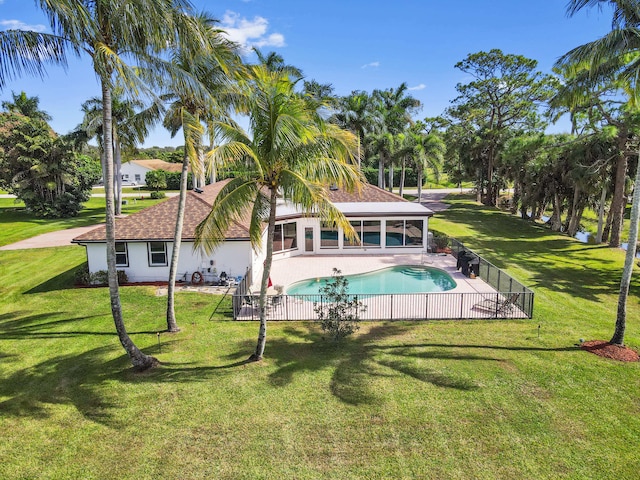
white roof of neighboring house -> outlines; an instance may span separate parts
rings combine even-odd
[[[173,163],[158,159],[139,159],[137,160],[131,160],[129,163],[135,164],[144,168],[151,170],[163,170],[169,172],[180,172],[182,168],[182,163]]]

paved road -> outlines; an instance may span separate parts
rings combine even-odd
[[[22,241],[0,247],[0,250],[11,250],[65,246],[71,245],[71,240],[80,235],[97,227],[99,225],[91,225],[93,226],[80,227],[42,234]],[[449,206],[441,201],[450,193],[459,193],[461,189],[423,189],[422,194],[421,203],[435,212],[442,211]],[[404,189],[407,194],[417,195],[417,189]],[[2,194],[0,198],[13,198],[10,195]],[[127,194],[124,196],[140,196],[137,194]],[[95,197],[101,194],[94,194]]]
[[[450,206],[443,202],[444,198],[451,193],[466,193],[472,189],[461,189],[457,188],[455,189],[423,189],[420,201],[421,204],[436,212],[438,212],[446,209]],[[411,195],[417,195],[417,189],[405,189],[404,192]]]

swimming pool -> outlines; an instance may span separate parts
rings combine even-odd
[[[362,274],[344,275],[348,282],[348,294],[387,294],[424,293],[448,291],[456,287],[456,283],[450,275],[444,271],[436,268],[417,265],[400,265]],[[315,295],[320,293],[320,289],[327,284],[331,277],[321,277],[299,281],[292,284],[286,288],[286,295]]]

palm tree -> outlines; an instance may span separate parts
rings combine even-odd
[[[274,72],[279,72],[288,75],[291,80],[295,82],[298,81],[304,77],[302,70],[295,66],[286,64],[283,56],[272,51],[265,55],[256,47],[252,48],[258,59],[259,64],[263,66],[268,70]]]
[[[412,118],[412,113],[416,112],[421,106],[420,101],[407,94],[408,86],[404,81],[397,89],[391,88],[383,91],[379,90],[374,90],[372,94],[377,109],[382,120],[381,130],[376,133],[379,135],[387,133],[394,136],[402,132],[413,123]],[[393,185],[393,155],[385,156],[389,164],[389,191],[392,191]],[[379,186],[385,182],[382,179],[384,172],[379,173]],[[379,168],[384,169],[384,165],[380,163]],[[379,159],[383,158],[379,154]]]
[[[135,99],[128,99],[123,96],[121,89],[115,89],[112,98],[113,133],[114,169],[114,186],[115,216],[120,215],[122,206],[122,179],[121,170],[123,150],[131,152],[148,137],[149,130],[159,119],[164,109],[163,105],[155,100],[147,108],[142,101]],[[83,103],[81,108],[84,114],[83,122],[80,128],[86,132],[88,138],[97,137],[101,150],[105,151],[102,147],[102,97],[93,97]]]
[[[358,140],[358,164],[360,169],[360,162],[362,157],[361,146],[366,134],[375,131],[378,125],[382,125],[382,118],[379,111],[371,107],[373,103],[367,92],[361,91],[354,91],[349,95],[342,98],[339,103],[339,111],[334,115],[334,119],[341,127],[349,130],[357,136]]]
[[[266,257],[261,281],[260,300],[260,327],[256,348],[249,361],[262,360],[265,346],[267,325],[265,306],[267,286],[271,268],[276,214],[276,200],[280,197],[306,212],[315,212],[318,216],[331,224],[341,226],[351,238],[355,238],[355,232],[345,217],[328,199],[327,186],[333,184],[348,190],[359,188],[362,179],[356,167],[348,163],[355,159],[356,140],[354,135],[332,124],[324,122],[308,102],[294,91],[295,84],[286,72],[274,71],[260,65],[251,67],[251,79],[248,83],[242,110],[249,118],[250,135],[232,121],[216,123],[219,133],[224,142],[212,151],[213,160],[223,165],[242,164],[242,176],[230,180],[221,190],[208,217],[197,227],[196,244],[209,253],[224,240],[229,225],[240,217],[250,215],[250,239],[255,249],[261,248],[263,228],[267,224]]]
[[[0,31],[0,90],[5,86],[7,82],[23,75],[35,75],[44,78],[46,72],[45,65],[60,65],[66,68],[67,62],[65,49],[69,47],[65,39],[54,35],[30,31],[14,30]],[[79,52],[72,47],[75,53]]]
[[[437,181],[439,181],[440,173],[444,160],[444,156],[446,152],[446,147],[445,143],[437,133],[424,134],[424,124],[421,122],[417,122],[414,128],[411,129],[410,134],[413,138],[412,142],[413,150],[411,156],[413,165],[417,172],[417,177],[418,199],[421,199],[422,189],[424,182],[424,173],[427,168],[431,168]]]
[[[576,66],[581,69],[584,64],[588,67],[590,81],[594,84],[625,82],[624,93],[629,97],[629,108],[636,108],[640,84],[638,80],[640,72],[640,2],[636,0],[571,0],[567,8],[568,14],[571,16],[586,7],[610,5],[613,9],[612,31],[599,39],[575,48],[559,59],[559,66]],[[610,344],[623,345],[626,326],[626,305],[635,258],[635,247],[638,237],[638,226],[640,218],[640,163],[638,161],[630,220],[630,229],[627,250],[621,279],[615,328]]]
[[[43,120],[47,122],[51,121],[51,116],[47,113],[39,109],[39,97],[27,97],[26,93],[23,90],[19,95],[12,92],[13,102],[5,101],[2,102],[2,107],[7,111],[18,113],[31,118]]]
[[[67,46],[75,51],[82,51],[90,57],[101,87],[103,114],[103,157],[106,204],[106,239],[108,279],[111,310],[119,339],[135,369],[146,369],[156,364],[157,360],[138,349],[129,336],[124,325],[117,278],[115,243],[115,216],[113,183],[114,171],[112,92],[119,84],[127,92],[149,91],[135,68],[126,63],[125,59],[136,60],[140,65],[151,64],[156,72],[159,68],[159,55],[169,46],[188,37],[190,26],[189,14],[191,10],[190,2],[183,0],[104,0],[97,2],[93,0],[38,0],[37,2],[49,19],[53,33],[64,41]]]
[[[199,26],[207,42],[199,52],[191,52],[187,49],[177,49],[173,55],[172,62],[175,66],[174,75],[168,79],[167,92],[162,98],[172,102],[165,119],[164,124],[174,137],[181,128],[183,132],[185,149],[181,174],[180,192],[169,275],[166,318],[168,332],[179,332],[175,314],[175,286],[181,245],[186,199],[188,173],[191,164],[195,177],[204,178],[204,164],[202,138],[205,132],[202,122],[203,119],[210,123],[215,120],[228,119],[228,108],[232,101],[232,81],[231,68],[239,65],[240,61],[234,45],[223,38],[222,31],[214,28],[216,21],[204,14],[197,16]],[[210,168],[215,172],[215,165]],[[185,77],[191,81],[185,82]]]

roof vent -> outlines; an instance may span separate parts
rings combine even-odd
[[[193,189],[196,193],[201,194],[203,193],[203,189],[197,188],[197,187]]]
[[[331,184],[329,188],[332,191],[336,191],[338,190],[338,186],[335,184]]]

